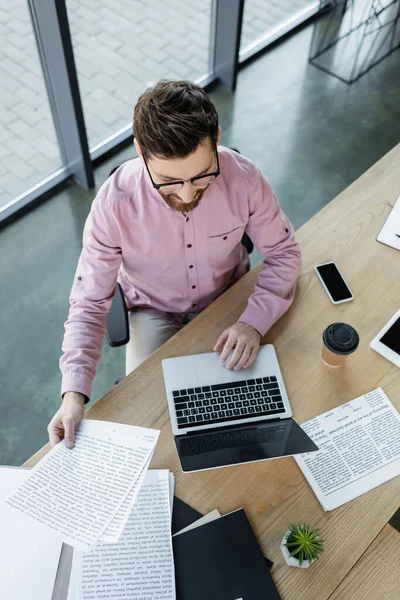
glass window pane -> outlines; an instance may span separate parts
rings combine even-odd
[[[290,21],[295,21],[297,17],[311,7],[318,5],[318,1],[314,0],[245,0],[242,31],[241,35],[240,52],[241,52],[256,44],[269,34],[287,26]]]
[[[67,0],[68,15],[89,142],[91,148],[131,122],[135,102],[144,89],[162,78],[197,80],[209,73],[212,8],[212,0],[168,0],[121,0],[117,3],[110,0]]]
[[[0,6],[0,37],[2,44],[0,51],[0,172],[0,208],[5,206],[12,200],[60,168],[62,163],[50,108],[33,28],[27,2],[22,0],[13,2],[2,2]]]

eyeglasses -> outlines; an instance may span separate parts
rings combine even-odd
[[[202,175],[197,176],[187,180],[182,180],[159,184],[155,183],[152,177],[145,158],[143,155],[143,160],[145,165],[151,181],[154,188],[161,191],[166,194],[169,194],[177,192],[182,189],[185,183],[190,183],[194,186],[200,188],[204,188],[214,181],[219,174],[220,176],[220,168],[218,154],[216,147],[215,148],[215,153],[216,157],[217,169],[213,172]]]

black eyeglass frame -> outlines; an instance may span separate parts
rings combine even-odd
[[[187,180],[178,180],[159,184],[155,183],[152,177],[145,158],[143,154],[143,160],[152,184],[155,189],[159,190],[168,186],[180,185],[182,187],[186,183],[192,183],[197,180],[207,177],[214,176],[216,179],[220,174],[220,167],[217,147],[214,144],[214,149],[216,157],[217,164],[217,168],[215,171],[202,175],[196,176]],[[205,185],[204,187],[211,184],[215,179],[214,180]],[[200,185],[196,187],[201,187]]]

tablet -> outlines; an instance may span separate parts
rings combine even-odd
[[[385,326],[372,341],[370,345],[372,349],[379,353],[400,368],[400,310],[396,312],[396,313]]]

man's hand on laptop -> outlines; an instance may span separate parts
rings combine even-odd
[[[62,403],[59,409],[53,417],[48,426],[48,432],[51,445],[54,446],[63,439],[67,448],[73,448],[75,441],[75,429],[78,424],[84,415],[84,409],[85,395],[75,392],[66,392],[63,397]]]
[[[225,365],[228,369],[232,369],[237,370],[249,367],[254,361],[257,355],[259,349],[261,337],[260,333],[251,326],[239,321],[225,330],[218,339],[213,351],[221,351],[221,362],[227,361]]]

